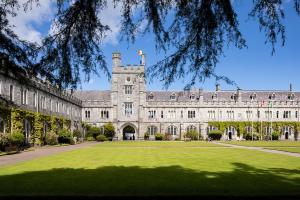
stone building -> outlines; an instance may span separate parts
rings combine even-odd
[[[171,135],[173,139],[183,139],[184,133],[190,130],[197,131],[202,138],[207,138],[208,132],[217,128],[215,124],[223,124],[228,125],[221,130],[225,132],[222,137],[224,139],[242,139],[243,133],[254,133],[254,125],[258,129],[261,135],[261,139],[275,130],[279,131],[279,139],[285,140],[295,140],[300,139],[299,131],[300,125],[299,111],[300,103],[300,92],[294,92],[291,85],[289,90],[281,91],[242,90],[238,89],[233,91],[221,90],[220,85],[216,85],[216,91],[207,91],[194,89],[187,91],[147,91],[144,74],[145,70],[145,58],[142,54],[142,60],[140,65],[135,65],[123,66],[121,62],[121,53],[113,53],[112,57],[113,61],[112,72],[112,85],[110,91],[76,91],[76,96],[82,100],[82,120],[89,124],[100,127],[108,122],[112,122],[115,127],[117,140],[131,139],[136,140],[143,140],[146,132],[150,133],[150,139],[153,138],[155,133],[162,133]]]
[[[220,85],[216,85],[215,91],[207,91],[200,89],[196,89],[181,91],[146,91],[145,73],[145,58],[143,54],[140,65],[122,66],[120,53],[113,53],[112,80],[111,91],[79,91],[71,92],[61,91],[47,82],[39,79],[22,70],[17,70],[18,73],[6,69],[13,69],[13,65],[5,68],[3,66],[11,64],[5,59],[1,59],[0,78],[0,132],[9,132],[17,127],[13,121],[22,120],[18,128],[23,130],[28,143],[36,142],[41,143],[47,133],[50,119],[56,123],[55,127],[62,127],[58,120],[67,121],[67,126],[72,130],[81,129],[82,122],[101,128],[105,123],[112,122],[116,131],[115,140],[143,140],[146,132],[150,134],[150,139],[154,138],[155,133],[167,134],[173,139],[183,139],[186,132],[192,130],[198,133],[198,137],[207,138],[208,132],[219,128],[223,133],[222,139],[241,139],[244,135],[259,131],[262,140],[274,131],[278,131],[280,140],[300,140],[300,119],[299,115],[300,99],[300,92],[293,92],[291,85],[289,90],[283,91],[239,90],[229,91],[221,90]],[[33,127],[36,122],[43,123],[42,128],[33,131]],[[18,116],[12,115],[13,109],[18,109]],[[30,113],[26,116],[24,112]]]

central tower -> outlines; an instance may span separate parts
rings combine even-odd
[[[113,53],[112,57],[113,61],[112,72],[112,89],[111,94],[113,110],[115,116],[114,121],[117,125],[116,129],[118,140],[122,140],[129,139],[135,140],[140,139],[140,123],[142,122],[143,110],[143,106],[146,100],[145,81],[145,75],[144,77],[145,67],[143,64],[139,65],[131,65],[123,66],[121,62],[121,53]]]

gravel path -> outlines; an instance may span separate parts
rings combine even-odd
[[[218,142],[212,142],[212,143],[221,145],[229,147],[239,148],[244,149],[256,150],[264,152],[279,154],[291,156],[300,158],[300,154],[298,153],[287,152],[283,151],[277,150],[266,149],[262,147],[255,147],[243,146],[231,144],[227,144]]]
[[[77,149],[89,147],[100,143],[94,142],[85,142],[83,143],[74,145],[62,146],[49,146],[45,147],[37,148],[32,151],[21,152],[16,154],[0,156],[0,166],[10,165],[13,164],[26,161],[35,159],[47,156],[64,152]]]

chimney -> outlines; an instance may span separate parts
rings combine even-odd
[[[220,84],[216,84],[216,91],[220,91],[221,89],[220,88]]]
[[[293,91],[292,84],[290,82],[289,89],[291,91]]]
[[[113,68],[114,67],[120,67],[121,65],[121,54],[119,52],[116,52],[112,53]]]

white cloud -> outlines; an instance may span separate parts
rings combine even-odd
[[[15,32],[21,39],[28,40],[28,41],[40,43],[42,38],[42,33],[33,26],[33,24],[40,26],[47,22],[51,21],[53,14],[53,1],[49,0],[41,0],[43,1],[39,1],[39,6],[37,6],[33,5],[31,10],[30,8],[26,13],[23,8],[22,6],[18,12],[16,17],[9,17],[10,24],[14,26],[13,28],[12,28]],[[20,0],[20,5],[24,5],[22,4],[27,1],[25,0]]]
[[[118,44],[118,35],[120,31],[121,26],[120,22],[121,16],[121,8],[120,6],[114,7],[114,5],[113,1],[108,1],[107,4],[107,8],[106,8],[100,13],[99,17],[100,17],[102,22],[104,25],[108,25],[110,27],[111,31],[108,32],[106,38],[104,39],[104,43],[109,43],[114,45]]]

